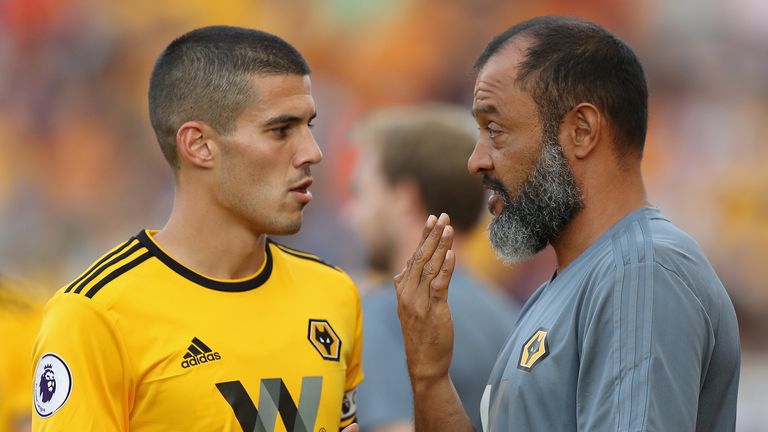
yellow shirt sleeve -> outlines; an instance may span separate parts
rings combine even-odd
[[[40,331],[33,349],[34,386],[33,407],[33,431],[91,430],[104,432],[127,431],[132,395],[125,348],[110,315],[101,306],[82,296],[59,293],[46,306]]]
[[[354,342],[350,361],[348,365],[342,409],[340,428],[343,428],[355,422],[357,418],[356,389],[359,384],[363,381],[364,375],[362,365],[363,331],[362,311],[359,294],[355,295],[356,320]]]
[[[355,296],[356,319],[354,341],[354,346],[351,355],[351,359],[348,365],[346,378],[345,391],[351,390],[355,388],[362,382],[364,377],[362,365],[363,322],[361,305],[359,295]],[[356,289],[354,285],[352,289]]]

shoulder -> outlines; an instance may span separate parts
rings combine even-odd
[[[268,239],[268,245],[273,256],[275,263],[283,263],[286,267],[294,269],[294,273],[305,279],[317,281],[317,282],[324,281],[343,287],[354,292],[355,297],[359,297],[355,284],[349,275],[340,268],[329,263],[317,255],[286,246],[271,239]]]
[[[644,212],[640,213],[632,220],[624,224],[618,229],[613,230],[612,237],[612,248],[615,264],[624,265],[645,264],[661,266],[673,271],[686,266],[691,267],[698,267],[712,273],[711,266],[697,243],[685,232],[675,225],[657,209],[647,208]]]
[[[61,297],[66,298],[78,297],[89,300],[96,304],[107,306],[114,302],[119,295],[124,290],[119,288],[139,284],[146,279],[141,276],[146,266],[146,262],[154,255],[137,236],[133,236],[124,242],[113,248],[89,266],[76,278],[68,283],[56,292],[54,299]]]
[[[305,264],[311,263],[310,266],[319,265],[318,269],[323,269],[327,268],[343,273],[341,269],[333,265],[328,263],[319,256],[314,254],[296,249],[275,241],[270,238],[267,241],[271,248],[275,253],[283,256],[290,260],[301,260],[299,262],[306,261]]]
[[[699,246],[692,237],[666,219],[655,220],[650,223],[653,239],[654,262],[658,265],[682,276],[693,270],[706,273],[708,277],[716,278],[713,268]]]
[[[642,267],[650,270],[658,266],[673,271],[686,266],[704,268],[711,273],[711,267],[700,248],[690,236],[672,223],[656,209],[648,208],[610,229],[605,247],[593,255],[588,273],[612,277],[629,269]]]
[[[731,302],[714,270],[700,248],[690,236],[673,224],[658,209],[647,209],[631,220],[610,232],[610,253],[600,255],[588,273],[587,282],[593,294],[600,296],[620,293],[639,298],[648,295],[648,301],[658,302],[689,303],[709,311]]]
[[[724,306],[730,305],[730,300],[720,280],[711,264],[700,247],[694,239],[663,216],[648,220],[652,239],[653,259],[657,272],[670,274],[670,279],[676,280],[698,299],[707,310]]]

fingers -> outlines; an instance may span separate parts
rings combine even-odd
[[[446,225],[451,221],[447,214],[443,213],[438,219],[433,215],[429,216],[425,225],[420,242],[414,253],[408,261],[404,270],[399,274],[395,276],[395,283],[397,295],[402,295],[404,291],[417,284],[422,280],[421,276],[423,269],[426,264],[432,257],[439,243]]]
[[[358,427],[357,423],[352,423],[352,424],[343,429],[341,432],[359,432],[359,425]]]
[[[419,275],[419,280],[425,265],[430,261],[438,246],[443,235],[444,230],[450,221],[450,219],[447,214],[442,213],[432,229],[411,258],[411,275]]]
[[[430,283],[439,273],[443,264],[447,253],[452,248],[453,236],[454,232],[452,227],[449,225],[444,228],[436,248],[428,262],[424,266],[420,280],[421,283]]]
[[[432,231],[438,220],[438,218],[433,215],[429,215],[422,233],[422,236],[416,250],[420,248],[426,239]]]
[[[433,230],[423,243],[421,250],[422,261],[416,260],[412,269],[411,276],[415,278],[407,287],[413,286],[411,297],[414,305],[418,310],[425,310],[429,308],[431,295],[431,283],[438,274],[444,263],[447,252],[452,245],[453,237],[453,229],[448,225],[449,219],[446,214],[441,214]]]
[[[429,283],[430,291],[430,304],[441,303],[447,303],[448,297],[448,289],[451,277],[455,267],[456,260],[454,251],[449,249],[446,253],[445,258],[436,277]]]

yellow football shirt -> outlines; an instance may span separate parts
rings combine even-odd
[[[29,365],[32,347],[40,323],[42,303],[24,287],[20,287],[4,278],[0,278],[0,340],[2,344],[0,359],[0,432],[10,432],[22,429],[21,424],[28,424],[30,412],[29,407]]]
[[[34,431],[235,431],[295,431],[332,432],[355,420],[354,388],[362,381],[361,357],[362,325],[359,295],[348,275],[313,256],[267,241],[264,267],[252,277],[238,280],[212,279],[192,271],[171,258],[152,240],[153,231],[145,231],[109,252],[69,285],[58,291],[46,306],[42,326],[34,348]]]

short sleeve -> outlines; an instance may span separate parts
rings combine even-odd
[[[362,382],[364,377],[362,365],[363,333],[363,319],[359,295],[355,295],[355,306],[356,314],[355,322],[354,345],[351,353],[350,360],[347,367],[345,386],[345,392],[356,388]]]
[[[33,351],[33,432],[69,430],[127,431],[131,396],[124,349],[114,324],[103,310],[89,299],[76,295],[59,294],[48,303]]]
[[[360,298],[354,283],[352,287],[355,293],[355,320],[354,341],[347,367],[344,391],[344,395],[342,404],[340,428],[343,428],[357,421],[357,388],[364,379],[362,364],[363,334],[363,319]]]
[[[674,431],[695,430],[699,391],[706,358],[711,352],[712,329],[706,312],[692,292],[677,275],[656,263],[620,266],[615,275],[606,275],[596,285],[579,325],[581,339],[577,394],[577,418],[579,430],[602,431]]]

